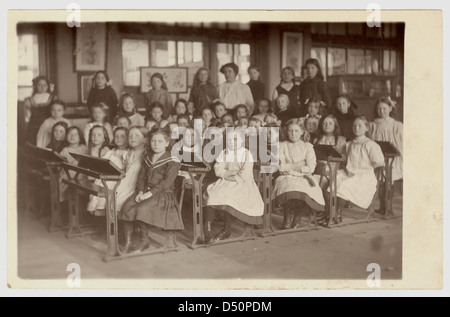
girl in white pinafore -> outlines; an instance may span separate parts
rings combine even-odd
[[[346,151],[347,162],[345,170],[339,170],[337,177],[337,189],[338,203],[338,209],[341,211],[346,201],[350,201],[356,205],[364,209],[368,209],[371,205],[373,199],[377,189],[377,180],[374,169],[384,166],[384,156],[379,145],[375,142],[366,136],[369,126],[367,119],[363,116],[359,116],[354,120],[353,127],[355,138],[346,145]]]
[[[260,193],[253,176],[253,167],[254,161],[251,154],[245,147],[245,138],[238,133],[229,133],[227,136],[227,149],[223,150],[216,159],[216,163],[214,167],[215,173],[220,179],[214,183],[208,186],[205,195],[207,209],[206,214],[212,209],[226,211],[225,224],[223,229],[215,238],[215,240],[223,240],[231,237],[231,221],[233,216],[247,224],[254,225],[263,225],[264,204]],[[232,146],[234,140],[236,146]],[[207,232],[207,236],[212,233]]]
[[[395,104],[388,98],[382,98],[377,101],[376,110],[377,117],[374,121],[370,123],[369,131],[369,135],[373,140],[378,141],[390,142],[400,153],[400,155],[394,158],[392,169],[392,182],[403,179],[403,124],[391,117],[395,108]],[[386,208],[385,203],[385,185],[380,183],[379,190],[380,210],[376,212],[384,213]]]
[[[125,174],[125,178],[121,182],[116,191],[116,211],[120,212],[124,203],[130,196],[134,194],[138,175],[140,170],[142,161],[145,153],[145,144],[147,132],[147,129],[140,127],[135,127],[130,129],[128,136],[128,144],[130,149],[126,154],[123,165]],[[98,201],[96,202],[92,202],[92,206],[89,206],[88,211],[93,211],[103,206],[105,202],[102,203]]]
[[[287,122],[287,127],[288,141],[282,142],[279,150],[280,166],[279,171],[282,175],[277,178],[273,194],[273,198],[278,206],[283,206],[285,212],[285,216],[283,224],[283,229],[299,228],[301,224],[301,209],[310,208],[320,211],[324,210],[325,203],[322,191],[319,185],[318,180],[311,176],[316,167],[316,158],[313,145],[307,142],[309,136],[300,120],[298,119],[293,119]]]
[[[117,128],[114,132],[114,144],[116,147],[105,154],[103,158],[109,160],[118,168],[122,171],[125,171],[125,164],[128,152],[128,142],[127,138],[128,130],[125,128]],[[90,195],[90,199],[88,205],[87,210],[96,216],[105,216],[105,210],[106,198],[100,198],[94,195]],[[103,186],[102,180],[96,180],[94,183],[99,186]],[[108,182],[108,187],[112,189],[115,183],[116,182]]]

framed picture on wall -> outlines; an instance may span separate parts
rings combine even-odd
[[[303,33],[283,32],[282,43],[282,68],[290,66],[295,70],[296,77],[301,77],[301,68],[303,64]]]
[[[156,73],[161,73],[167,85],[168,92],[173,93],[188,93],[188,68],[178,68],[172,67],[168,68],[154,67],[141,67],[141,92],[145,93],[151,90],[151,77]]]
[[[106,24],[102,23],[83,23],[81,27],[76,29],[76,35],[74,55],[75,55],[75,71],[79,72],[80,71],[84,72],[105,70],[106,66]]]
[[[92,87],[94,77],[94,73],[78,73],[78,77],[79,89],[78,88],[79,94],[79,102],[86,105],[89,94],[89,93]]]

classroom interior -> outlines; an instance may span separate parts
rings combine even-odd
[[[268,99],[280,81],[280,72],[289,59],[285,44],[289,38],[294,38],[300,54],[297,67],[310,58],[317,58],[321,64],[326,82],[333,100],[340,94],[349,94],[358,108],[358,112],[373,120],[375,101],[382,96],[390,96],[397,104],[397,120],[403,121],[404,23],[385,23],[379,28],[368,27],[366,23],[313,23],[287,22],[273,23],[259,22],[237,23],[155,23],[109,22],[95,24],[105,32],[104,68],[111,80],[112,87],[119,97],[125,92],[135,96],[137,105],[141,106],[141,69],[146,67],[187,68],[187,91],[173,93],[174,99],[188,98],[195,72],[202,66],[211,69],[212,83],[217,86],[226,80],[219,70],[222,65],[234,61],[239,67],[238,79],[244,83],[249,81],[247,70],[250,65],[257,65],[261,71],[261,77]],[[367,264],[378,263],[384,268],[385,278],[402,279],[402,188],[401,184],[395,187],[393,203],[394,218],[367,223],[287,234],[193,250],[189,248],[193,228],[192,201],[189,191],[185,195],[183,218],[186,230],[177,236],[181,251],[164,254],[158,254],[109,263],[102,262],[102,254],[105,249],[105,232],[67,240],[64,232],[49,233],[47,229],[50,214],[40,218],[26,212],[24,201],[18,200],[18,256],[19,276],[24,279],[65,279],[67,263],[80,263],[85,278],[124,279],[154,278],[159,279],[358,279],[365,281]],[[17,28],[19,50],[18,103],[18,148],[25,146],[26,124],[24,117],[24,100],[32,94],[32,79],[39,75],[45,75],[54,86],[54,94],[67,103],[66,116],[72,124],[83,128],[89,119],[86,99],[94,71],[79,70],[76,59],[76,44],[77,30],[64,23],[20,23]],[[361,209],[349,208],[345,214],[352,219],[361,218]],[[26,183],[22,171],[18,170],[19,192]],[[234,224],[233,232],[238,235],[243,229],[242,224]],[[152,239],[158,243],[162,241],[160,236],[152,233]],[[50,202],[44,201],[41,207],[48,211]],[[375,196],[373,204],[379,206],[379,201]]]

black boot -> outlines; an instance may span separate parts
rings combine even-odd
[[[223,229],[219,233],[214,239],[214,241],[220,241],[228,239],[231,235],[231,220],[232,216],[227,213],[225,215],[225,221]]]
[[[205,236],[204,244],[209,244],[213,241],[214,237],[212,231],[212,222],[208,221],[206,221],[204,227],[204,238]]]
[[[121,252],[125,254],[132,252],[133,247],[132,242],[132,238],[134,230],[134,228],[133,223],[129,222],[124,222],[124,226],[125,244],[120,249]]]
[[[148,234],[149,232],[148,225],[144,223],[140,223],[139,226],[141,234],[141,240],[138,244],[135,249],[135,252],[142,252],[149,248],[150,246],[150,240]]]

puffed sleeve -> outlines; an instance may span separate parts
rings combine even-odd
[[[142,162],[142,164],[138,174],[136,185],[136,193],[143,192],[146,186],[146,180],[148,172],[148,168],[145,162]]]
[[[371,162],[373,167],[375,168],[384,166],[385,164],[384,154],[382,152],[381,148],[377,143],[372,141],[368,143],[367,148],[369,156],[369,158]]]
[[[394,125],[394,139],[396,144],[395,145],[398,150],[403,157],[403,123],[399,122],[400,121],[395,121]]]
[[[307,144],[306,153],[306,165],[301,168],[301,172],[305,174],[309,174],[313,173],[315,169],[317,164],[315,152],[313,147],[311,144]]]
[[[164,192],[171,188],[174,184],[177,176],[179,172],[181,165],[180,163],[172,161],[167,164],[166,170],[164,174],[164,178],[157,185],[153,186],[150,190],[150,192],[154,195]]]

